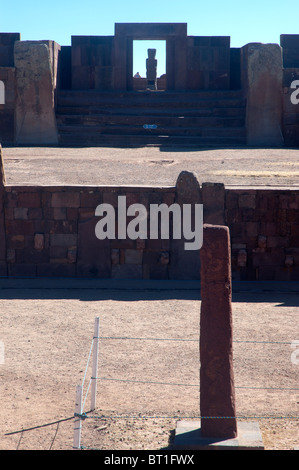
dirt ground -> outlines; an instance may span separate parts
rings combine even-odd
[[[0,450],[72,450],[76,386],[84,381],[84,409],[88,416],[82,424],[82,447],[88,449],[116,450],[159,449],[171,447],[177,420],[199,417],[199,323],[200,299],[198,286],[160,284],[141,289],[135,282],[128,285],[91,285],[88,281],[55,283],[49,279],[43,286],[22,280],[15,282],[0,279],[0,341],[5,353],[0,367],[1,391]],[[195,171],[200,182],[209,181],[222,182],[229,186],[299,187],[299,170],[298,149],[218,149],[184,150],[150,148],[138,149],[109,149],[3,148],[7,184],[174,185],[181,170]],[[292,342],[299,339],[298,320],[299,294],[297,285],[250,285],[234,286],[233,305],[234,333],[234,363],[237,409],[237,415],[241,418],[258,422],[265,448],[271,450],[290,450],[299,446],[299,365],[292,362]],[[90,365],[86,370],[96,317],[100,317],[100,342],[97,402],[97,409],[89,414],[90,404],[89,379],[91,375]]]
[[[82,424],[82,447],[86,449],[117,450],[157,450],[171,447],[177,420],[199,416],[199,325],[200,297],[198,288],[186,282],[162,287],[155,284],[144,289],[134,287],[134,282],[125,286],[91,286],[87,281],[52,284],[48,280],[44,286],[19,281],[19,285],[7,284],[3,279],[0,292],[1,324],[1,339],[5,348],[5,359],[0,367],[2,400],[0,430],[0,448],[14,450],[67,450],[72,448],[76,385],[84,383],[84,410],[88,417]],[[291,359],[293,341],[299,338],[298,323],[299,296],[292,284],[289,291],[272,285],[265,290],[257,291],[242,284],[241,289],[235,286],[233,298],[234,342],[234,368],[238,417],[259,423],[265,448],[271,450],[291,450],[299,444],[298,410],[299,400],[298,386],[299,368]],[[100,317],[100,337],[97,400],[96,411],[90,412],[90,384],[91,370],[89,357],[96,317]]]
[[[197,175],[199,182],[221,182],[228,186],[299,187],[299,170],[298,149],[265,149],[253,148],[203,149],[165,148],[151,147],[126,149],[120,148],[20,148],[4,148],[4,160],[7,184],[43,184],[48,185],[57,184],[112,185],[158,185],[166,186],[175,184],[179,174],[183,170],[192,171]]]

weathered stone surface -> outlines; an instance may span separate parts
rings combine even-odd
[[[77,234],[59,234],[55,233],[57,234],[51,234],[50,240],[51,242],[51,246],[58,246],[67,247],[72,246],[77,244]]]
[[[77,258],[77,275],[80,276],[104,278],[111,278],[111,249],[110,240],[100,240],[96,237],[95,230],[96,224],[99,220],[95,217],[92,218],[80,220],[78,224],[78,235]]]
[[[225,221],[225,213],[224,215],[225,207],[225,189],[224,184],[220,183],[214,183],[204,182],[202,185],[202,199],[204,214],[204,223],[209,224],[223,225]]]
[[[54,104],[54,85],[53,68],[49,46],[45,43],[34,41],[18,41],[15,43],[14,58],[16,70],[16,87],[17,91],[16,108],[16,144],[57,144],[58,142]]]
[[[170,239],[171,255],[171,260],[169,266],[169,275],[171,279],[199,279],[200,275],[200,261],[199,250],[195,251],[189,251],[184,249],[185,240],[182,236],[182,240]],[[201,204],[201,199],[200,186],[197,178],[194,173],[187,171],[182,171],[179,176],[176,183],[177,193],[175,203],[179,204],[181,207],[185,204],[191,204],[194,208],[194,204]]]
[[[233,365],[232,332],[232,309],[231,298],[232,294],[231,275],[230,242],[229,229],[223,226],[204,225],[203,246],[200,251],[201,265],[201,296],[200,335],[200,412],[202,417],[201,422],[201,433],[203,437],[234,438],[237,434]]]
[[[60,192],[56,192],[52,194],[52,198],[51,205],[54,208],[79,208],[80,206],[80,194],[79,192],[71,191],[62,191]]]
[[[4,204],[5,200],[5,176],[4,165],[3,161],[2,148],[0,144],[0,261],[2,276],[6,269],[6,244],[5,221]]]
[[[44,234],[36,233],[34,239],[34,248],[37,250],[44,250],[45,238]]]
[[[148,58],[146,61],[146,69],[147,85],[148,89],[155,90],[157,89],[157,61],[155,57],[156,57],[156,49],[148,49]]]
[[[283,143],[282,128],[282,91],[283,73],[282,50],[280,46],[276,44],[272,44],[250,43],[242,48],[243,74],[243,84],[247,93],[247,113],[246,117],[247,139],[247,145],[260,146],[266,145],[281,146]]]

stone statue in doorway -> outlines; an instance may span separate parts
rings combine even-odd
[[[155,57],[156,57],[156,49],[148,49],[148,57],[146,61],[147,85],[147,89],[152,90],[157,90],[157,61]]]

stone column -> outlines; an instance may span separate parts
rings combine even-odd
[[[5,222],[4,204],[5,200],[5,177],[3,159],[2,148],[0,144],[0,276],[7,276],[6,249],[6,243]]]
[[[242,84],[246,94],[247,103],[246,120],[247,144],[254,146],[283,146],[282,123],[282,117],[283,91],[282,87],[283,81],[283,72],[282,49],[278,44],[270,44],[253,43],[245,45],[241,50],[242,78]]]
[[[200,250],[193,251],[193,250],[188,251],[184,249],[185,240],[182,236],[182,239],[172,239],[170,243],[171,249],[171,261],[169,267],[169,275],[170,279],[199,279],[200,273]],[[192,172],[186,171],[182,171],[177,178],[176,187],[176,196],[175,203],[179,204],[183,209],[183,204],[190,204],[193,208],[195,204],[202,204],[200,186],[196,175]]]
[[[58,141],[55,112],[55,98],[54,94],[56,81],[54,75],[56,69],[53,64],[55,58],[50,44],[44,42],[32,41],[17,41],[15,44],[14,56],[16,71],[16,91],[17,95],[16,104],[16,144],[41,145],[56,145]]]
[[[233,364],[232,335],[232,313],[231,298],[232,294],[231,277],[230,242],[229,230],[226,226],[204,225],[203,236],[203,245],[200,251],[201,269],[201,300],[200,333],[200,404],[201,424],[201,437],[214,437],[228,439],[237,437],[237,424],[235,408],[235,398]]]

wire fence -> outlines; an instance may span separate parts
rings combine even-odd
[[[181,383],[167,382],[147,380],[136,380],[125,378],[111,378],[95,376],[91,377],[84,397],[82,409],[79,409],[79,413],[75,413],[75,418],[81,423],[88,419],[140,419],[142,420],[153,419],[230,419],[235,418],[239,420],[248,420],[252,419],[265,420],[273,419],[284,420],[298,420],[299,416],[293,415],[282,416],[276,415],[268,415],[250,416],[242,415],[234,417],[199,416],[163,415],[162,416],[156,415],[153,416],[140,414],[134,415],[94,415],[84,411],[91,382],[96,379],[98,381],[105,381],[141,384],[164,386],[193,387],[199,388],[199,384]],[[123,341],[134,341],[181,342],[194,342],[199,343],[199,339],[173,338],[141,337],[115,336],[100,336],[98,332],[98,339],[102,341],[112,340]],[[284,392],[295,391],[299,391],[299,387],[267,387],[245,386],[235,386],[236,389],[281,391]],[[270,341],[242,340],[234,340],[234,343],[268,344],[285,345],[290,345],[291,343],[287,341]],[[82,428],[75,426],[74,449],[85,449],[86,447],[82,446],[80,434]],[[86,379],[86,371],[83,378]],[[92,405],[90,411],[94,411]],[[91,350],[94,347],[92,343]],[[86,369],[88,368],[88,363]],[[83,394],[83,386],[82,391]]]
[[[127,341],[152,341],[163,342],[167,341],[176,342],[195,342],[199,343],[199,339],[169,338],[136,337],[118,336],[100,336],[99,331],[99,318],[95,318],[95,324],[94,335],[92,339],[81,384],[76,387],[76,402],[74,415],[70,417],[45,424],[5,434],[7,437],[16,434],[20,434],[20,438],[16,448],[18,449],[25,432],[29,432],[35,430],[51,426],[56,426],[49,450],[53,448],[59,429],[61,423],[74,420],[74,426],[73,449],[79,450],[90,449],[81,444],[81,438],[82,424],[85,420],[92,419],[138,419],[142,420],[157,419],[230,419],[235,418],[239,420],[248,420],[252,419],[263,420],[299,420],[299,416],[294,413],[294,415],[241,415],[233,417],[229,416],[206,416],[194,415],[190,416],[174,415],[147,415],[140,413],[135,415],[131,414],[108,415],[102,414],[101,415],[91,414],[96,408],[97,381],[111,381],[127,383],[143,384],[162,386],[195,387],[199,389],[199,383],[180,383],[144,380],[137,380],[116,378],[98,377],[98,358],[99,342],[108,340]],[[287,392],[294,391],[299,391],[299,387],[262,387],[241,385],[234,388],[239,389],[277,391]],[[285,345],[292,345],[287,341],[266,341],[244,340],[234,340],[234,343],[270,344]],[[91,390],[91,405],[89,410],[85,411],[87,403],[87,399]],[[92,361],[92,373],[88,380],[88,371]]]

